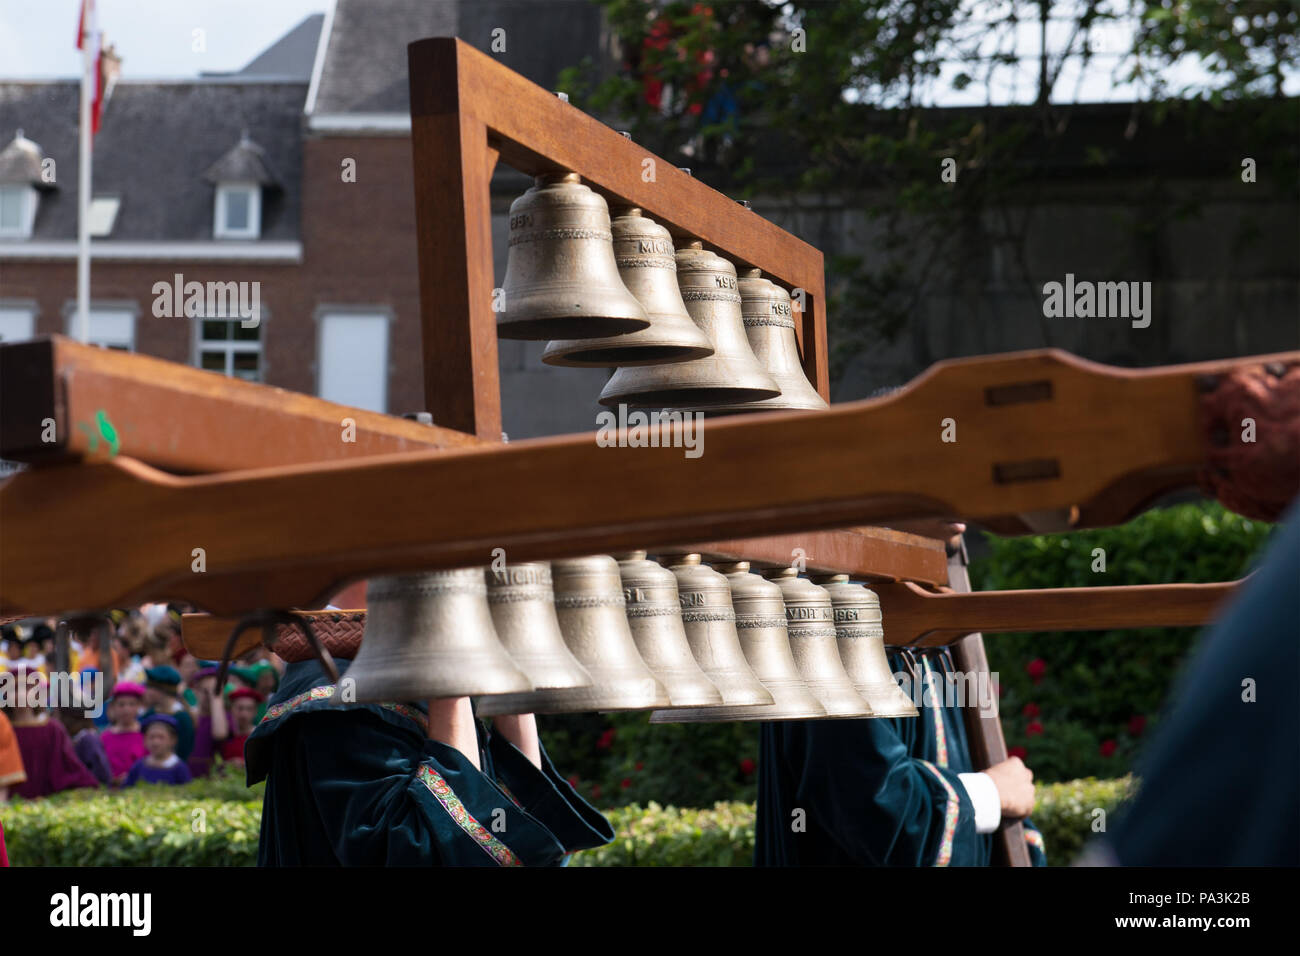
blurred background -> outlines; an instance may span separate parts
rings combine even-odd
[[[833,401],[852,400],[901,384],[941,358],[1051,346],[1114,365],[1145,366],[1295,349],[1300,338],[1300,3],[1291,0],[838,0],[827,2],[608,0],[100,0],[99,21],[121,67],[107,90],[94,150],[91,341],[399,415],[423,408],[405,44],[428,35],[456,35],[613,126],[824,251],[827,262]],[[1132,783],[1126,774],[1195,635],[1176,631],[987,636],[991,668],[1001,674],[1007,741],[1047,784],[1036,816],[1056,864],[1087,836],[1087,808],[1113,805]],[[76,288],[78,0],[0,0],[0,341],[70,331]],[[660,842],[664,862],[748,862],[757,749],[756,724],[654,726],[639,714],[546,720],[547,747],[598,805],[672,803]],[[970,535],[977,589],[1212,581],[1241,575],[1271,529],[1191,499],[1149,513],[1119,529],[1005,540]],[[606,372],[543,366],[540,343],[499,342],[504,426],[512,438],[592,430]],[[152,285],[179,273],[189,281],[260,281],[262,321],[255,330],[234,321],[154,316]],[[1135,329],[1126,318],[1046,318],[1042,286],[1070,275],[1082,280],[1151,282],[1150,326]],[[492,180],[497,281],[504,275],[507,208],[530,180],[501,165]],[[55,839],[28,820],[30,839],[13,837],[14,859]],[[1089,554],[1106,547],[1107,574],[1092,573]]]

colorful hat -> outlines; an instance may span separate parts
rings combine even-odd
[[[232,701],[245,698],[250,698],[259,703],[264,700],[264,696],[257,691],[251,688],[238,688],[228,693],[228,700]]]
[[[260,661],[248,668],[252,673],[254,684],[261,679],[262,675],[268,672],[272,674],[274,679],[274,686],[278,688],[280,677],[278,670],[268,661]]]
[[[115,699],[120,696],[126,697],[128,696],[142,699],[146,696],[146,691],[144,687],[136,683],[123,681],[115,684],[112,696]]]
[[[193,679],[195,682],[208,677],[216,677],[219,673],[219,667],[213,666],[203,666],[195,673]]]
[[[145,669],[147,686],[168,692],[175,693],[180,684],[182,679],[179,671],[172,667],[163,665]]]
[[[173,716],[155,713],[147,716],[140,721],[142,731],[154,723],[161,723],[171,728],[174,733],[179,737],[179,725],[177,721]]]
[[[228,673],[249,685],[254,685],[257,680],[257,671],[250,667],[236,666],[231,666]]]

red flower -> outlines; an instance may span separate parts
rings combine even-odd
[[[1026,748],[1019,746],[1008,748],[1008,757],[1018,757],[1023,760],[1027,757],[1027,753]]]
[[[1025,729],[1026,736],[1032,736],[1044,734],[1044,729],[1041,723],[1035,720],[1028,723]]]
[[[635,764],[635,771],[639,771],[643,770],[644,766],[643,762],[639,761]]]
[[[576,775],[572,775],[567,778],[567,781],[572,787],[577,788],[579,784],[579,779]]]
[[[600,799],[602,790],[600,784],[594,784],[592,788],[592,797],[595,799]]]
[[[631,787],[631,782],[630,778],[624,778],[620,783],[621,788],[625,790]]]
[[[615,736],[615,729],[609,728],[601,734],[596,743],[596,749],[607,749],[611,746]]]
[[[739,767],[743,775],[749,776],[755,772],[755,762],[749,758],[745,758],[740,761]]]
[[[1145,716],[1141,715],[1134,715],[1130,720],[1128,724],[1128,730],[1131,735],[1136,736],[1140,736],[1144,730],[1146,722]]]
[[[1037,683],[1041,680],[1047,668],[1046,662],[1042,658],[1037,658],[1027,663],[1026,670],[1033,681]]]
[[[1036,703],[1031,702],[1026,704],[1023,710],[1023,714],[1025,717],[1034,718],[1040,716],[1040,709]]]
[[[1117,748],[1116,742],[1112,739],[1109,739],[1102,742],[1099,748],[1100,755],[1104,757],[1111,757],[1115,752]]]

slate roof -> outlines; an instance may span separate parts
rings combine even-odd
[[[299,237],[302,148],[301,115],[306,93],[306,82],[268,82],[235,77],[137,83],[120,79],[103,114],[101,132],[96,136],[93,176],[94,194],[121,196],[121,205],[110,240],[212,240],[214,187],[203,176],[239,140],[243,131],[264,150],[267,167],[283,176],[281,189],[268,191],[263,197],[262,239],[291,241]],[[57,189],[43,192],[34,225],[32,240],[76,239],[78,146],[77,128],[79,87],[76,81],[34,82],[0,81],[0,143],[8,142],[19,127],[56,163]]]
[[[324,13],[309,15],[290,31],[252,60],[238,72],[238,76],[271,76],[309,80],[314,65]]]
[[[236,182],[247,183],[258,183],[265,187],[278,187],[280,183],[268,167],[264,149],[247,137],[245,131],[240,140],[205,172],[204,177],[207,181],[215,184]]]
[[[457,36],[537,83],[551,89],[561,68],[578,65],[583,58],[604,47],[603,11],[587,0],[337,0],[314,109],[314,113],[409,113],[406,44],[429,36]],[[505,28],[506,52],[492,53],[493,29]]]

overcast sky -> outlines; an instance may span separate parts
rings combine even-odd
[[[201,71],[226,71],[238,69],[310,14],[327,10],[331,0],[98,0],[100,27],[123,59],[123,76],[133,79],[197,75]],[[80,57],[75,45],[81,0],[0,0],[0,78],[72,78],[80,75]],[[195,52],[193,38],[195,29],[205,30],[206,52]]]

